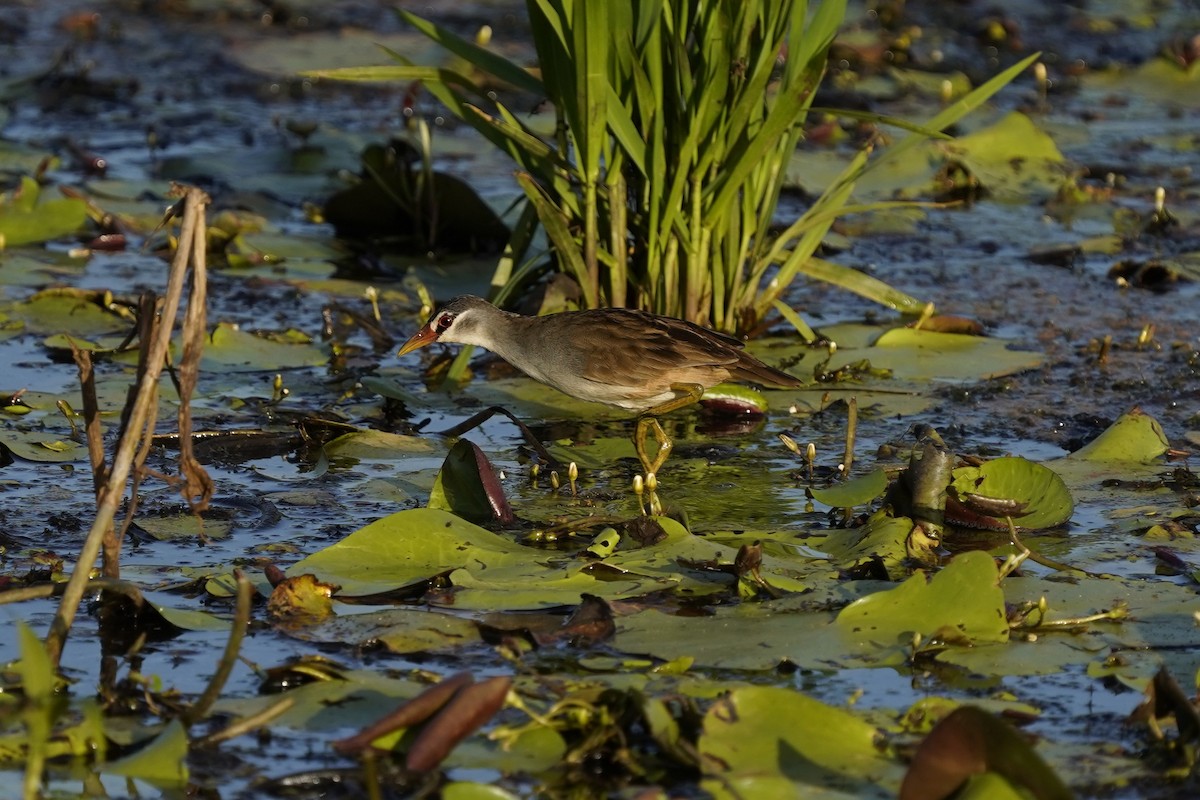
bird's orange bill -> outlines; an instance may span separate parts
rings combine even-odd
[[[403,356],[421,347],[431,344],[436,340],[437,336],[433,329],[429,325],[424,326],[404,343],[396,355]]]

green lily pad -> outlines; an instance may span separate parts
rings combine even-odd
[[[537,553],[442,510],[432,509],[411,509],[392,514],[351,534],[341,541],[298,562],[287,571],[290,576],[313,573],[323,581],[340,585],[345,596],[366,595],[385,592],[408,586],[471,564],[494,567],[536,557]]]
[[[5,310],[12,319],[23,321],[27,330],[33,333],[48,335],[58,333],[64,333],[85,338],[90,338],[127,331],[133,323],[103,307],[104,297],[97,293],[65,288],[44,290],[33,295],[26,301],[12,304]]]
[[[6,430],[0,433],[0,439],[17,457],[36,462],[59,463],[85,461],[89,458],[86,444],[55,436],[51,431],[24,431]]]
[[[1075,509],[1070,492],[1060,476],[1045,466],[1020,457],[996,458],[979,466],[960,467],[953,471],[952,495],[965,505],[969,506],[971,498],[976,496],[990,500],[1013,501],[1021,507],[1022,512],[1015,515],[1014,523],[1023,529],[1038,530],[1056,527],[1067,522]],[[978,512],[994,524],[988,527],[1004,527],[1000,513],[989,514]]]
[[[832,531],[823,541],[816,545],[834,564],[844,567],[852,566],[872,557],[880,557],[890,576],[899,577],[904,573],[907,554],[906,541],[913,528],[913,521],[907,517],[894,517],[880,510],[872,515],[865,524],[856,528]]]
[[[828,612],[781,613],[776,602],[717,608],[710,616],[683,618],[652,609],[618,619],[618,629],[613,646],[622,653],[654,657],[669,662],[688,658],[698,668],[764,671],[786,664],[804,669],[834,669],[847,666],[868,666],[847,650],[844,638]]]
[[[129,756],[105,764],[102,769],[105,773],[141,779],[162,786],[180,786],[186,783],[189,775],[186,762],[188,739],[186,731],[178,720],[172,720],[150,743]]]
[[[871,502],[885,491],[888,483],[886,470],[876,469],[866,475],[828,487],[814,487],[810,489],[814,499],[826,505],[837,508],[846,508]]]
[[[1073,460],[1099,462],[1127,462],[1148,463],[1165,453],[1169,446],[1165,433],[1157,421],[1137,408],[1122,416],[1094,440],[1066,458]]]
[[[441,790],[440,795],[443,800],[520,800],[519,796],[499,787],[491,785],[461,781],[457,781],[445,785]]]
[[[584,571],[580,564],[568,564],[557,567],[528,562],[495,567],[465,568],[450,573],[450,582],[463,591],[438,602],[460,610],[487,611],[502,608],[508,610],[535,610],[577,604],[584,593],[607,599],[626,599],[674,588],[678,581],[634,574],[604,573],[599,577]]]
[[[431,453],[436,448],[428,439],[375,430],[362,430],[341,435],[324,444],[324,452],[331,459],[376,459],[391,460],[417,453]]]
[[[992,125],[949,142],[934,143],[950,159],[964,166],[992,197],[1005,202],[1052,194],[1061,184],[1066,175],[1063,156],[1050,136],[1038,128],[1027,115],[1013,111]]]
[[[457,616],[421,609],[398,608],[367,613],[342,615],[326,620],[314,627],[289,632],[305,640],[325,642],[342,642],[357,646],[375,643],[381,644],[390,652],[399,654],[448,651],[479,642],[481,638],[477,623]]]
[[[168,606],[155,604],[154,608],[167,622],[183,630],[200,631],[228,631],[232,627],[230,622],[207,612],[191,609],[181,609]]]
[[[961,553],[931,579],[921,569],[894,589],[875,593],[852,603],[837,615],[838,627],[862,647],[906,645],[911,644],[913,634],[949,641],[967,640],[973,644],[1008,641],[1009,632],[1004,603],[1004,594],[999,585],[997,568],[990,554],[979,551]]]
[[[56,282],[71,283],[77,281],[86,264],[86,259],[76,257],[63,253],[27,248],[23,250],[11,250],[0,253],[0,285],[39,288]]]
[[[294,341],[283,341],[249,333],[227,323],[219,323],[206,344],[201,363],[201,369],[211,372],[238,372],[275,371],[306,367],[320,366],[327,363],[329,356],[324,348],[319,348],[309,343],[306,337],[291,337]]]
[[[195,541],[202,535],[210,539],[221,539],[227,537],[233,529],[235,520],[218,518],[205,519],[191,513],[181,513],[162,516],[141,515],[135,518],[134,525],[157,541]]]
[[[866,351],[840,352],[831,362],[830,368],[864,358],[868,359],[873,367],[890,369],[894,378],[923,381],[985,380],[1037,368],[1044,362],[1044,355],[1035,352],[1012,350],[1002,339],[906,328],[894,328],[882,334]]]
[[[705,772],[716,776],[702,781],[702,787],[716,798],[749,797],[818,797],[831,790],[844,797],[892,798],[903,768],[887,754],[881,730],[844,710],[828,706],[791,689],[755,686],[736,689],[713,705],[706,715],[698,746]]]
[[[20,187],[11,193],[0,198],[0,247],[12,247],[46,241],[69,235],[81,228],[87,219],[87,205],[82,199],[65,197],[46,199],[41,198],[41,186],[32,178],[27,176],[22,179]]]

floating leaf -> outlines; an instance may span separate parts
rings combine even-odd
[[[312,345],[305,340],[290,342],[283,342],[247,332],[227,323],[219,323],[205,346],[201,369],[212,372],[231,372],[276,371],[304,367],[320,366],[327,363],[329,356],[325,350]]]
[[[1002,201],[1017,201],[1031,197],[1048,196],[1057,190],[1065,176],[1064,159],[1051,137],[1037,127],[1029,117],[1019,112],[1012,112],[992,125],[948,142],[939,142],[934,145],[955,162],[966,168],[990,195]]]
[[[127,757],[110,762],[102,767],[104,773],[142,779],[161,786],[180,786],[187,783],[188,776],[186,758],[188,750],[188,739],[186,731],[178,720],[172,720],[151,742]]]
[[[323,580],[341,585],[343,594],[353,596],[385,592],[414,584],[468,565],[496,566],[534,559],[536,552],[468,522],[450,513],[435,509],[411,509],[392,514],[353,533],[341,541],[302,560],[287,571],[292,575],[314,573]]]
[[[885,754],[882,731],[846,711],[823,704],[795,690],[772,687],[740,687],[718,701],[707,711],[698,747],[705,771],[719,777],[702,781],[703,788],[717,797],[808,797],[810,792],[836,788],[846,795],[864,798],[888,798],[893,794],[883,783],[898,783],[901,766]]]
[[[187,512],[182,512],[174,514],[149,516],[143,515],[135,518],[134,524],[139,529],[158,541],[178,541],[197,540],[202,536],[209,539],[221,539],[227,537],[234,528],[235,520],[228,518],[206,517]]]
[[[1044,362],[1044,354],[1010,349],[1005,341],[993,338],[922,330],[902,327],[889,330],[880,336],[871,348],[864,351],[840,352],[830,363],[830,370],[838,363],[867,358],[875,368],[886,368],[892,371],[893,377],[914,380],[985,380],[1037,368]]]
[[[1009,635],[1004,603],[1004,595],[998,584],[998,570],[990,555],[979,550],[960,554],[930,579],[922,569],[894,589],[875,593],[852,603],[840,612],[837,618],[838,627],[861,646],[910,644],[913,634],[945,640],[966,639],[973,643],[1007,642]]]
[[[519,796],[497,786],[485,784],[458,781],[444,785],[440,793],[441,800],[520,800]]]
[[[88,460],[88,452],[86,444],[60,438],[47,431],[26,431],[6,430],[0,433],[0,441],[10,449],[14,455],[30,461],[52,463],[62,463]]]
[[[994,772],[994,778],[1021,787],[1037,800],[1071,800],[1072,794],[1058,777],[1034,751],[1026,739],[1003,721],[979,708],[964,706],[952,712],[935,726],[916,751],[899,793],[899,800],[943,800],[950,797],[999,798],[1025,796],[999,784],[985,790],[978,785],[968,787],[965,794],[957,794],[959,788],[973,776]]]
[[[817,547],[840,567],[850,567],[872,557],[880,558],[889,575],[899,577],[904,569],[904,561],[907,556],[906,541],[913,528],[913,521],[907,517],[893,517],[882,510],[872,515],[864,525],[855,528],[834,530]]]
[[[1098,462],[1128,462],[1147,463],[1161,456],[1170,447],[1165,434],[1159,422],[1136,408],[1122,416],[1095,439],[1069,456],[1071,460]]]
[[[46,241],[69,235],[82,227],[87,218],[87,205],[83,200],[76,198],[65,198],[41,199],[41,187],[32,177],[24,176],[20,186],[11,193],[0,198],[0,249]]]
[[[371,459],[390,460],[399,459],[415,453],[429,453],[434,451],[434,446],[428,439],[376,430],[361,430],[341,435],[324,444],[324,453],[331,459]]]
[[[719,608],[709,616],[685,618],[651,609],[617,620],[617,632],[613,645],[616,650],[633,655],[652,656],[669,662],[679,659],[690,659],[694,666],[720,669],[767,670],[786,664],[807,669],[831,669],[844,666],[855,660],[846,650],[845,641],[829,613],[780,613],[775,602]],[[856,596],[852,589],[845,589],[847,596]]]
[[[481,641],[478,625],[470,620],[448,614],[422,609],[397,608],[367,613],[340,615],[317,626],[292,633],[307,640],[326,642],[344,642],[357,647],[377,643],[394,653],[438,652],[455,649]]]
[[[232,627],[229,621],[218,617],[210,613],[194,609],[180,609],[164,605],[155,604],[153,607],[166,622],[182,630],[201,631],[228,631]]]
[[[39,334],[65,333],[83,338],[92,338],[108,334],[122,333],[132,327],[132,323],[107,308],[104,294],[66,288],[40,291],[25,301],[11,305],[6,310],[11,317],[24,322],[26,330]]]
[[[984,514],[986,507],[973,507],[970,499],[975,496],[997,501],[1010,501],[1020,510],[1009,513],[1020,528],[1035,530],[1057,527],[1070,519],[1074,507],[1070,492],[1060,476],[1043,465],[1018,457],[997,458],[978,466],[961,467],[954,470],[950,500],[957,501],[959,510],[953,510],[948,503],[947,518],[953,517],[955,523],[997,529],[1007,529],[1001,513]],[[969,517],[963,511],[973,512]]]
[[[867,503],[879,496],[886,490],[888,484],[886,470],[876,469],[870,473],[839,484],[827,487],[811,487],[810,490],[815,500],[829,506],[837,508],[846,508]]]

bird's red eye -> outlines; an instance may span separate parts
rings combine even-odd
[[[439,336],[446,331],[452,324],[455,318],[453,314],[441,314],[434,324],[435,331]]]

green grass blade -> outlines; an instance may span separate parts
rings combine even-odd
[[[856,269],[818,258],[807,257],[798,268],[799,272],[813,278],[847,290],[872,301],[905,314],[917,314],[925,307],[925,303],[879,280]]]
[[[447,30],[406,10],[396,9],[400,17],[448,51],[464,59],[479,69],[496,77],[512,85],[517,89],[541,96],[544,92],[542,82],[525,70],[507,59],[480,46],[461,38]]]
[[[794,327],[804,341],[810,343],[816,341],[817,337],[815,333],[811,328],[795,310],[781,301],[777,299],[772,305],[783,317],[788,322]]]
[[[599,298],[588,280],[588,271],[577,242],[571,232],[566,215],[553,202],[548,194],[529,174],[519,173],[516,178],[536,209],[540,220],[560,260],[563,271],[571,275],[581,287],[584,293],[584,301],[587,307],[596,307]]]
[[[940,132],[955,123],[967,114],[979,107],[1040,57],[1040,52],[1031,55],[1000,73],[936,115],[919,127]],[[883,150],[878,157],[867,167],[868,171],[889,160],[898,158],[925,140],[926,136],[916,133],[911,133],[898,143]]]

